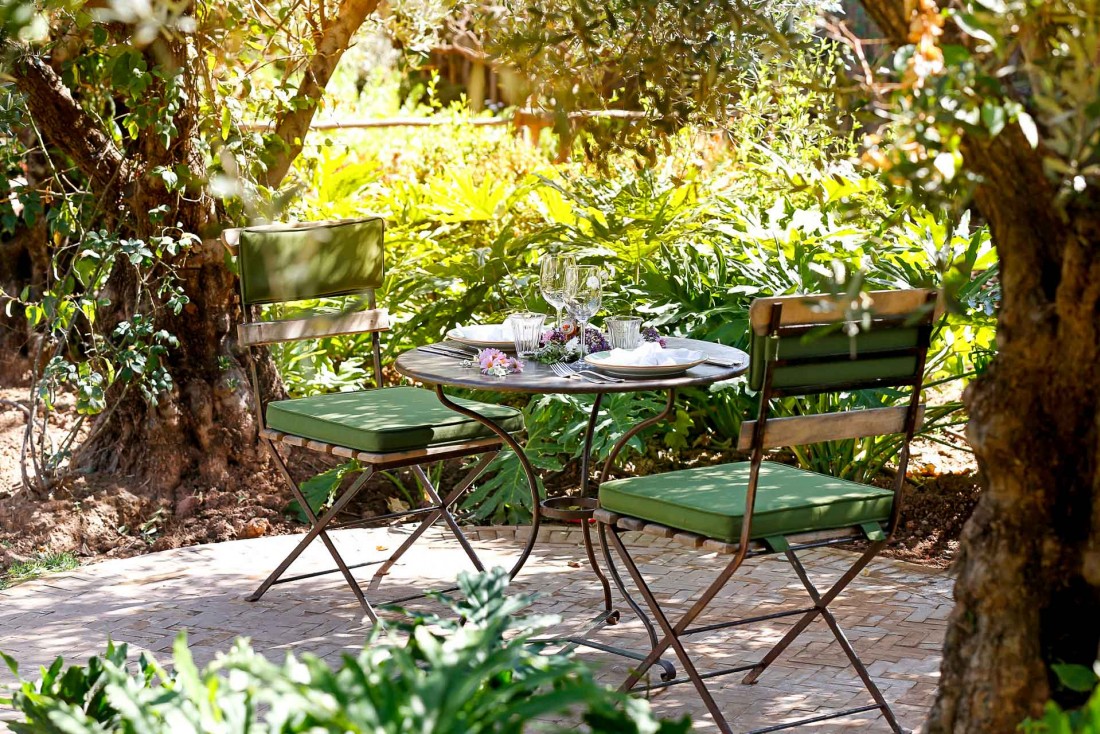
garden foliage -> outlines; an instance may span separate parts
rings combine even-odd
[[[602,314],[635,313],[666,335],[694,337],[748,349],[747,307],[754,297],[850,288],[943,287],[954,307],[937,328],[927,374],[932,386],[970,376],[991,358],[997,293],[995,257],[986,228],[972,225],[967,214],[950,224],[921,209],[891,201],[881,184],[846,161],[854,149],[818,113],[829,100],[803,91],[809,78],[829,74],[833,63],[824,55],[760,68],[762,87],[742,91],[740,115],[729,138],[684,130],[652,167],[616,166],[616,174],[599,173],[579,161],[557,165],[504,130],[463,127],[414,134],[350,133],[306,159],[311,191],[294,209],[304,218],[382,214],[388,220],[387,279],[381,298],[398,322],[385,341],[388,355],[437,339],[458,323],[501,321],[511,309],[550,310],[538,295],[537,260],[547,252],[568,251],[610,273]],[[743,418],[755,415],[757,398],[741,380],[683,393],[673,422],[662,427],[658,441],[633,440],[623,459],[634,462],[644,453],[667,467],[687,447],[731,448]],[[339,337],[311,345],[278,346],[275,352],[291,392],[354,388],[363,383],[366,340],[360,337]],[[533,460],[544,474],[559,471],[578,458],[591,397],[539,396],[524,405]],[[869,479],[894,458],[900,442],[889,436],[803,447],[794,456],[804,466],[858,480]],[[508,452],[495,459],[490,476],[464,504],[477,522],[523,522],[529,515],[529,494],[518,462]],[[604,401],[594,453],[602,461],[622,431],[659,411],[662,396],[642,393]],[[788,413],[898,404],[907,398],[904,390],[877,390],[828,398],[829,404],[788,400],[779,409]],[[928,412],[930,426],[960,422],[958,402],[942,401]]]
[[[176,641],[171,672],[143,653],[134,665],[125,646],[109,643],[105,654],[66,668],[60,657],[35,680],[24,680],[11,701],[24,718],[10,727],[19,734],[114,732],[156,734],[220,734],[316,732],[368,732],[372,734],[506,734],[532,730],[589,732],[593,734],[686,734],[689,721],[656,721],[645,701],[632,698],[595,683],[585,665],[562,654],[542,654],[531,638],[554,619],[516,616],[531,603],[531,595],[506,596],[507,574],[502,568],[481,574],[463,574],[458,581],[465,600],[442,597],[455,617],[449,619],[417,614],[391,628],[376,626],[358,656],[345,656],[338,670],[316,657],[288,655],[282,665],[271,662],[252,650],[247,640],[238,640],[228,652],[200,670],[193,661],[183,634]],[[539,722],[570,719],[570,725]],[[5,656],[17,676],[17,664]]]
[[[1079,694],[1089,695],[1086,702],[1081,708],[1066,710],[1053,701],[1047,703],[1042,719],[1030,719],[1020,726],[1024,734],[1100,734],[1100,661],[1091,670],[1085,666],[1065,664],[1052,666],[1062,687]]]

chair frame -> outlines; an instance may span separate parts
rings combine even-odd
[[[828,606],[887,544],[898,524],[911,440],[923,417],[924,407],[920,402],[924,369],[932,328],[938,315],[934,290],[872,292],[879,322],[918,326],[917,347],[874,353],[882,357],[912,356],[917,359],[913,378],[861,381],[819,389],[774,387],[772,381],[775,367],[814,362],[815,358],[796,360],[767,359],[756,420],[743,422],[738,448],[751,450],[749,478],[739,543],[728,543],[600,509],[595,514],[606,562],[614,569],[613,549],[622,561],[663,635],[619,689],[627,692],[635,688],[652,665],[659,663],[665,668],[660,680],[639,688],[646,691],[691,682],[722,733],[734,732],[705,683],[705,679],[745,672],[742,684],[754,684],[760,676],[818,616],[822,617],[875,703],[752,730],[751,734],[761,734],[878,709],[893,732],[903,732],[894,714]],[[904,433],[894,485],[893,509],[885,528],[863,526],[796,534],[766,542],[752,540],[752,519],[760,468],[765,448],[887,434]],[[641,531],[732,558],[683,616],[673,623],[663,609],[622,539],[623,531]],[[813,603],[808,607],[704,625],[691,626],[748,557],[783,552]],[[700,673],[682,641],[687,636],[787,617],[799,618],[781,639],[758,663]],[[888,386],[912,386],[908,406],[768,420],[771,398]],[[803,296],[757,299],[750,310],[750,323],[755,334],[775,338],[804,334],[827,323],[847,320],[842,309],[822,312],[813,300],[826,297]],[[812,582],[796,552],[863,539],[870,544],[844,575],[823,592]],[[661,658],[671,646],[687,677],[670,677],[667,662]],[[852,415],[856,426],[838,420]]]
[[[340,572],[371,623],[378,623],[378,616],[351,570],[378,564],[367,591],[375,591],[389,571],[426,531],[442,518],[478,572],[486,570],[450,509],[473,484],[499,452],[504,441],[498,436],[409,451],[374,453],[308,439],[267,428],[265,420],[266,401],[258,378],[255,348],[269,344],[349,334],[370,333],[375,390],[382,387],[381,333],[391,328],[387,311],[377,307],[375,288],[365,288],[347,296],[367,296],[367,310],[286,320],[266,321],[258,319],[257,304],[248,302],[242,285],[240,294],[242,315],[238,328],[238,344],[248,351],[253,400],[260,439],[308,519],[311,529],[250,596],[247,601],[258,601],[272,586]],[[277,443],[359,461],[367,469],[318,517],[291,476],[286,460],[277,449]],[[429,503],[426,507],[337,523],[335,518],[356,497],[375,472],[410,467]],[[412,517],[423,517],[418,526],[388,558],[348,565],[328,532]],[[441,497],[424,468],[425,463],[478,455],[479,459],[447,496]],[[284,577],[291,564],[317,539],[321,540],[336,564],[336,568]],[[231,255],[238,255],[241,229],[226,229],[221,238]],[[337,222],[310,222],[303,225],[265,225],[265,227],[292,229],[303,226],[321,226]],[[397,604],[425,596],[422,592],[389,601]],[[513,577],[525,561],[523,557],[510,572]]]

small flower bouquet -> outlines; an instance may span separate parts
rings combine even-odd
[[[579,358],[581,337],[575,324],[570,321],[565,321],[560,329],[556,328],[545,331],[540,340],[541,347],[531,356],[535,360],[544,364],[559,362],[571,362]],[[610,345],[604,332],[587,326],[583,335],[585,355],[610,350]],[[666,346],[665,340],[654,327],[648,327],[642,331],[642,336],[645,341],[659,342],[662,347]]]
[[[483,374],[503,377],[510,374],[523,372],[524,363],[516,358],[509,356],[502,351],[494,348],[487,348],[479,351],[473,360],[463,363],[469,367],[478,366]]]

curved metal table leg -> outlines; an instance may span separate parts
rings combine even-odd
[[[606,535],[607,529],[601,524],[598,528],[598,533],[608,571],[621,595],[643,624],[650,639],[651,649],[657,646],[658,640],[655,625],[628,590],[623,579],[614,562]],[[669,389],[665,406],[661,413],[636,425],[622,436],[613,447],[603,466],[598,484],[604,484],[617,457],[633,437],[647,428],[663,421],[672,413],[675,407],[676,389]],[[655,663],[663,669],[661,679],[666,681],[675,678],[676,670],[672,663],[662,658]]]
[[[537,480],[534,470],[522,447],[515,438],[492,420],[458,404],[450,400],[443,391],[442,386],[437,384],[435,390],[437,397],[444,406],[484,425],[500,438],[510,448],[514,451],[521,464],[528,482],[532,498],[532,517],[530,534],[520,557],[509,572],[509,578],[514,579],[528,559],[536,542],[541,518],[540,498]]]
[[[604,394],[596,393],[586,428],[581,459],[580,495],[584,498],[589,497],[590,474],[590,460],[595,428],[598,421],[598,417]],[[605,611],[608,615],[608,621],[617,621],[619,616],[613,605],[609,581],[600,568],[594,550],[592,542],[589,519],[587,517],[581,520],[582,536],[587,557],[591,567],[601,584],[603,590]]]

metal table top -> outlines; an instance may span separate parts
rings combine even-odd
[[[667,338],[667,347],[699,350],[709,356],[736,362],[731,368],[703,363],[678,376],[645,378],[623,378],[623,382],[596,383],[585,380],[556,377],[549,365],[527,360],[523,372],[502,377],[482,374],[478,369],[462,367],[459,359],[430,353],[419,349],[410,350],[401,354],[394,364],[396,370],[402,375],[427,384],[452,386],[491,391],[540,394],[553,393],[587,394],[598,393],[620,393],[655,390],[663,390],[706,385],[740,376],[748,369],[749,355],[739,349],[706,341],[678,338]]]

